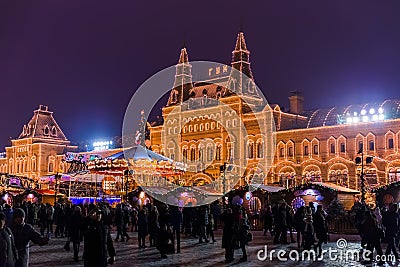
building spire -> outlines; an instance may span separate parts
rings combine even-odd
[[[180,59],[179,57],[179,59],[178,64],[189,63],[188,56],[187,52],[185,47],[181,49]]]
[[[236,42],[235,48],[232,52],[232,64],[231,62],[232,67],[241,72],[253,80],[253,76],[251,71],[249,57],[251,52],[247,50],[247,48],[245,40],[243,31],[239,31]]]
[[[180,104],[189,99],[189,91],[193,88],[191,70],[191,65],[189,64],[188,55],[186,47],[182,47],[178,63],[176,66],[176,71],[174,85],[169,98],[167,105],[168,106]]]
[[[254,80],[252,72],[250,66],[250,59],[249,61],[250,52],[247,48],[245,40],[243,31],[240,31],[238,34],[234,50],[232,52],[232,60],[231,65],[232,67],[230,76],[228,82],[229,89],[237,94],[247,95],[248,96],[259,97]]]

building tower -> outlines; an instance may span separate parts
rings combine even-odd
[[[181,51],[178,63],[176,66],[176,71],[174,85],[171,91],[169,99],[166,106],[169,106],[181,104],[185,101],[189,99],[189,92],[193,87],[191,69],[192,66],[189,64],[188,55],[186,48],[184,46]]]

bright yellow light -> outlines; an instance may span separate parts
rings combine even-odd
[[[139,197],[141,199],[143,199],[145,196],[145,192],[141,191],[143,192],[140,192]]]

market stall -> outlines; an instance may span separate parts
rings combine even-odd
[[[303,184],[287,189],[281,190],[280,192],[283,200],[284,200],[295,209],[303,205],[309,205],[310,202],[313,202],[315,206],[321,204],[325,209],[333,201],[331,200],[337,199],[341,202],[346,210],[350,210],[354,203],[356,199],[356,195],[360,194],[359,191],[337,185],[336,184],[319,182],[312,182]]]

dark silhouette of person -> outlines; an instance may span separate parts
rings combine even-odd
[[[0,266],[3,267],[14,267],[16,262],[18,258],[18,254],[15,245],[14,237],[11,231],[6,225],[6,216],[2,211],[0,214]]]
[[[47,244],[49,240],[47,237],[42,237],[38,232],[33,229],[32,225],[25,223],[25,214],[24,209],[18,208],[13,211],[13,223],[11,229],[14,236],[15,244],[16,248],[18,252],[18,258],[16,262],[15,267],[27,267],[29,264],[29,245],[30,241],[41,246]]]
[[[73,246],[74,261],[77,262],[79,258],[79,252],[80,244],[83,240],[83,226],[84,218],[82,215],[81,207],[77,206],[76,206],[70,220],[69,240],[72,242]]]
[[[113,264],[115,260],[116,255],[112,239],[108,228],[101,219],[102,219],[102,211],[97,208],[93,208],[89,213],[84,230],[84,251],[83,255],[84,259],[84,267],[106,267],[108,263]]]

